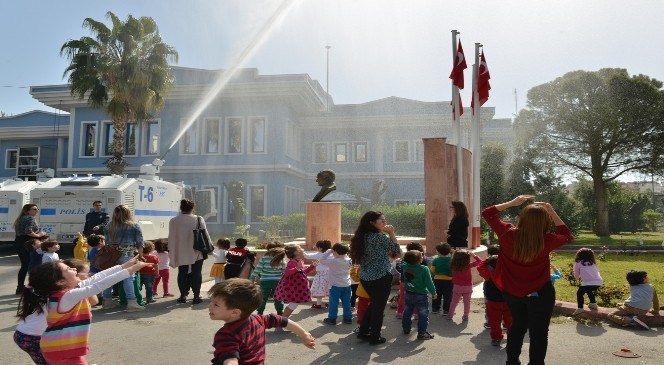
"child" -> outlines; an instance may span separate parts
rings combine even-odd
[[[452,320],[455,313],[455,310],[461,298],[463,298],[464,309],[464,313],[462,317],[462,321],[468,321],[468,317],[470,310],[470,302],[472,291],[472,281],[471,268],[478,266],[481,261],[482,260],[471,251],[461,249],[454,252],[450,263],[452,271],[453,291],[452,297],[450,305],[450,309],[446,318],[448,320]],[[471,255],[475,260],[472,264],[470,261]]]
[[[595,292],[603,283],[603,281],[596,264],[594,253],[590,248],[582,248],[577,251],[574,266],[574,277],[582,282],[576,293],[577,299],[577,304],[578,308],[573,312],[573,315],[577,315],[584,312],[584,294],[587,294],[590,302],[588,308],[592,310],[597,310],[598,308],[595,298]]]
[[[214,348],[214,357],[211,364],[220,365],[228,363],[235,364],[262,364],[266,361],[265,341],[266,335],[264,330],[272,328],[285,328],[298,336],[306,347],[315,349],[315,338],[294,321],[275,314],[265,315],[257,315],[251,314],[261,303],[261,290],[248,279],[233,278],[214,285],[207,293],[211,298],[209,306],[209,315],[212,320],[220,320],[226,323],[215,333],[213,344]]]
[[[212,251],[213,261],[213,265],[210,271],[210,277],[214,277],[215,283],[218,283],[224,280],[224,269],[226,265],[226,256],[227,252],[230,248],[231,243],[229,239],[225,238],[219,238],[216,243],[216,248]]]
[[[452,273],[450,265],[451,259],[451,246],[447,243],[442,243],[436,246],[436,251],[440,255],[433,259],[431,267],[431,273],[436,291],[437,294],[436,298],[432,301],[432,314],[439,314],[441,309],[441,301],[442,303],[442,307],[443,315],[447,315],[449,311],[450,301],[451,301],[453,285],[452,280]]]
[[[140,270],[140,286],[139,290],[141,290],[144,285],[146,289],[146,303],[153,303],[157,301],[154,298],[154,283],[155,277],[159,276],[158,266],[159,260],[157,256],[151,253],[154,251],[154,244],[150,241],[145,241],[143,249],[143,256],[145,261],[153,265],[148,266]]]
[[[405,305],[405,287],[402,279],[399,287],[399,299],[397,303],[397,308],[396,317],[400,319],[402,317]],[[419,251],[424,254],[425,248],[419,243],[415,242],[411,242],[406,245],[406,251],[415,250]],[[402,278],[402,264],[403,260],[401,260],[397,263],[396,268],[400,275],[401,280]],[[423,260],[422,264],[428,267],[429,263],[428,259],[423,254]],[[415,319],[417,319],[418,312],[416,307],[415,312]]]
[[[340,243],[336,243],[332,247],[330,251],[333,257],[328,253],[324,254],[317,267],[324,266],[328,268],[330,287],[329,292],[328,317],[323,320],[324,323],[334,325],[338,315],[338,311],[339,301],[341,301],[343,310],[343,323],[348,324],[352,324],[352,313],[350,304],[351,292],[350,286],[351,282],[350,276],[351,260],[347,255],[349,251],[348,247]]]
[[[87,243],[90,248],[88,252],[88,262],[92,263],[97,253],[101,248],[105,246],[105,237],[101,235],[92,234],[87,237]],[[91,265],[90,268],[90,272],[93,274],[101,271],[100,269]]]
[[[485,321],[483,325],[484,329],[490,329],[490,327],[488,317],[488,308],[486,304],[487,304],[486,285],[487,285],[486,280],[483,284],[483,292],[485,308],[485,314],[484,312]],[[495,244],[489,244],[487,247],[487,256],[491,256],[500,254],[499,253],[499,245]],[[491,267],[495,269],[495,265]]]
[[[423,265],[423,253],[418,250],[409,250],[404,255],[402,262],[402,282],[405,287],[405,306],[402,321],[402,327],[404,334],[410,334],[412,322],[411,317],[415,308],[418,310],[418,331],[417,340],[427,340],[435,338],[427,331],[429,311],[428,306],[428,297],[427,292],[431,294],[434,300],[437,296],[436,291],[429,268]]]
[[[647,272],[631,270],[626,274],[626,278],[630,286],[630,295],[628,299],[614,311],[606,316],[613,322],[625,326],[629,325],[638,326],[644,329],[651,329],[643,321],[638,318],[639,315],[645,315],[649,310],[654,316],[659,316],[659,303],[656,290],[650,283]]]
[[[89,260],[88,259],[88,253],[89,247],[86,238],[79,232],[74,242],[75,245],[73,250],[74,254],[74,258],[85,261]]]
[[[491,346],[499,346],[503,338],[502,325],[503,322],[508,333],[511,326],[512,320],[511,314],[500,290],[493,282],[493,271],[497,264],[498,256],[492,255],[487,258],[486,261],[482,261],[478,267],[478,271],[485,280],[484,287],[484,292],[486,308],[486,314],[490,330]]]
[[[328,294],[330,289],[329,274],[329,270],[327,266],[316,266],[316,271],[310,288],[312,296],[316,299],[316,303],[312,304],[312,308],[319,309],[323,308],[322,298]],[[304,258],[310,260],[316,260],[320,261],[324,254],[330,252],[331,247],[332,245],[330,240],[319,240],[315,246],[318,252],[312,253],[304,253]]]
[[[121,266],[118,265],[82,281],[75,269],[68,266],[61,262],[49,262],[38,266],[30,273],[29,284],[22,293],[17,314],[21,321],[33,314],[40,315],[46,315],[47,326],[40,339],[41,353],[48,363],[67,364],[87,364],[84,357],[89,351],[88,342],[91,314],[88,298],[139,270],[148,264],[138,261],[136,257]]]
[[[351,279],[359,283],[356,290],[357,300],[357,315],[356,322],[358,326],[352,331],[355,333],[359,333],[359,329],[365,314],[367,308],[370,303],[370,299],[368,294],[362,285],[359,277],[360,265],[353,265],[350,271],[350,275]]]
[[[43,253],[42,258],[42,263],[52,262],[56,262],[59,260],[59,256],[56,252],[61,248],[58,242],[54,240],[48,240],[41,243],[41,249]]]
[[[247,259],[252,264],[256,256],[245,248],[247,245],[247,240],[243,238],[238,238],[235,242],[235,246],[227,251],[226,258],[226,265],[224,269],[224,278],[227,279],[241,276],[241,274]]]
[[[162,238],[154,241],[155,248],[155,252],[152,252],[159,258],[158,269],[159,274],[155,276],[153,285],[154,295],[158,297],[158,285],[160,281],[162,281],[163,297],[174,297],[174,294],[169,292],[170,264],[170,260],[168,246],[168,240]]]
[[[42,263],[43,253],[41,249],[41,241],[37,239],[31,239],[25,242],[25,248],[29,251],[29,257],[28,272],[30,271],[35,267]]]
[[[303,264],[304,252],[300,246],[296,244],[287,246],[282,249],[276,248],[273,250],[278,250],[273,255],[273,262],[277,262],[285,257],[289,259],[283,275],[275,289],[274,299],[290,304],[284,309],[283,317],[289,317],[292,312],[296,309],[299,303],[307,303],[311,301],[311,295],[307,274],[313,270],[316,266],[311,265],[305,268]]]
[[[278,283],[282,277],[285,269],[285,264],[282,255],[280,259],[275,260],[273,256],[281,250],[274,250],[277,248],[283,249],[283,244],[277,241],[267,243],[266,247],[267,251],[265,255],[260,259],[251,277],[255,284],[258,284],[261,290],[263,301],[257,309],[257,314],[262,315],[270,296],[273,296]],[[282,315],[284,307],[283,302],[275,299],[274,304],[277,314]]]
[[[553,270],[553,273],[550,274],[551,282],[552,285],[554,285],[556,280],[561,279],[562,277],[562,275],[558,268],[551,264],[550,266],[550,270]]]

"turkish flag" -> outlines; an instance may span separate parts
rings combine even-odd
[[[478,81],[477,89],[479,98],[479,105],[481,106],[488,100],[489,96],[489,91],[491,88],[489,81],[490,77],[489,71],[483,51],[480,58]],[[473,114],[474,112],[474,97],[471,103],[471,108],[473,108]]]
[[[457,86],[460,90],[464,88],[464,77],[463,72],[467,67],[466,61],[460,40],[459,40],[456,54],[454,60],[454,65],[449,78],[453,80],[453,85]]]
[[[458,91],[457,90],[458,102],[459,109],[458,116],[461,117],[459,116],[463,115],[463,109],[462,100],[460,95]],[[452,99],[451,104],[452,106],[453,120],[456,120],[455,117],[456,114],[454,113],[455,109],[454,101]]]

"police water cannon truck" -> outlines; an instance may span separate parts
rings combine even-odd
[[[15,219],[19,216],[23,205],[29,203],[30,199],[30,191],[39,184],[35,181],[25,181],[18,179],[8,179],[4,180],[0,180],[0,242],[13,242],[15,238],[14,223]]]
[[[86,214],[92,210],[93,202],[98,200],[102,202],[104,209],[112,216],[113,209],[120,204],[126,205],[132,213],[135,222],[141,226],[144,239],[151,240],[168,237],[168,221],[178,214],[180,199],[187,198],[196,201],[196,212],[205,218],[216,215],[217,211],[215,205],[214,190],[202,189],[195,191],[181,183],[174,183],[162,180],[157,176],[162,160],[141,166],[141,174],[136,178],[116,175],[106,176],[94,176],[90,174],[83,176],[76,175],[66,178],[54,178],[34,184],[29,192],[29,202],[39,205],[40,209],[38,224],[41,230],[49,234],[51,238],[56,239],[63,245],[71,244],[78,233],[83,231]],[[7,216],[12,224],[20,212],[20,206],[17,213]]]

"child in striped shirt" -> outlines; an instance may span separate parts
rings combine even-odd
[[[121,265],[117,265],[82,281],[76,270],[59,261],[45,263],[33,269],[29,278],[29,284],[25,289],[21,298],[17,317],[24,319],[34,313],[42,313],[46,307],[46,315],[47,327],[40,340],[41,353],[49,364],[87,364],[85,357],[89,351],[89,346],[88,342],[91,318],[89,298],[118,282],[130,277],[130,275],[151,264],[136,260],[138,256]]]
[[[277,241],[267,243],[266,247],[267,252],[259,261],[255,269],[252,273],[250,278],[254,283],[259,285],[261,290],[263,300],[257,310],[258,315],[262,315],[269,299],[273,295],[277,285],[282,277],[285,269],[285,264],[282,260],[273,264],[272,263],[275,254],[274,248],[283,248],[283,244]],[[283,312],[284,306],[283,302],[275,299],[274,304],[277,314],[281,315]]]

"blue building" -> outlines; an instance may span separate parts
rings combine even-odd
[[[233,230],[232,208],[224,183],[242,181],[245,185],[244,194],[247,210],[247,224],[259,225],[258,216],[304,212],[304,202],[310,201],[319,189],[314,178],[322,168],[336,171],[337,191],[364,197],[372,196],[372,191],[384,190],[379,199],[388,204],[419,204],[424,202],[422,137],[448,137],[448,143],[453,143],[451,106],[448,101],[426,102],[390,97],[361,104],[337,105],[316,80],[312,80],[307,74],[281,75],[260,75],[256,69],[241,69],[207,105],[199,105],[212,85],[225,71],[172,67],[175,83],[162,109],[153,120],[128,126],[125,155],[129,164],[124,173],[137,176],[139,167],[165,154],[165,163],[161,170],[161,178],[172,181],[180,181],[197,188],[215,189],[219,215],[208,220],[210,230],[216,234]],[[29,170],[21,162],[21,151],[32,153],[30,169],[36,157],[38,167],[54,169],[57,177],[75,174],[107,174],[104,163],[112,147],[113,127],[109,117],[102,112],[71,96],[68,85],[31,86],[30,94],[58,113],[32,112],[0,119],[0,151],[6,157],[0,173],[4,177],[16,176]],[[462,146],[468,147],[471,110],[467,109],[462,121]],[[482,108],[481,121],[483,125],[491,122],[495,108]],[[190,120],[194,123],[183,131]]]

